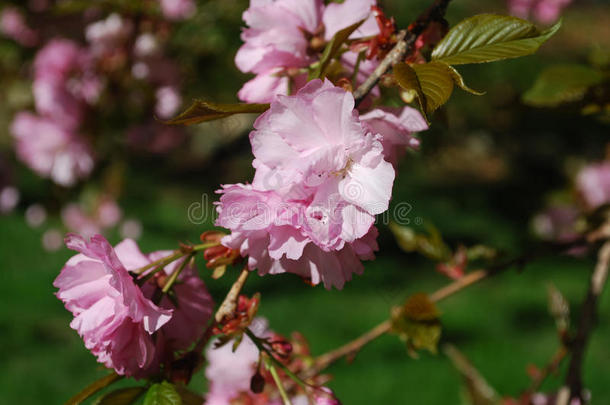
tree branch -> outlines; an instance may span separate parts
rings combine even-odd
[[[357,106],[361,103],[366,96],[375,86],[383,75],[387,73],[395,64],[401,62],[412,49],[418,37],[423,33],[430,23],[443,20],[448,5],[451,0],[436,0],[426,11],[419,16],[415,22],[411,24],[409,28],[398,32],[396,37],[397,43],[388,54],[387,54],[374,71],[353,93]]]
[[[565,385],[569,391],[569,399],[578,399],[583,400],[583,391],[582,370],[585,351],[592,331],[597,321],[598,309],[597,305],[601,294],[608,278],[608,272],[610,265],[610,241],[606,241],[599,250],[597,262],[590,280],[588,291],[582,306],[581,313],[580,322],[577,333],[570,344],[571,358]]]
[[[354,340],[340,347],[318,357],[313,368],[314,372],[318,373],[326,368],[341,358],[355,355],[362,347],[391,330],[391,320],[386,320]],[[439,302],[476,283],[520,263],[526,259],[520,258],[486,270],[484,269],[474,271],[451,283],[441,288],[430,295],[430,300],[434,302]]]

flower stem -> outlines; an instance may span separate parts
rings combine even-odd
[[[180,274],[186,266],[192,259],[196,253],[192,253],[184,259],[182,263],[180,263],[179,267],[173,271],[168,279],[165,284],[162,290],[162,293],[165,294],[170,290],[172,286],[175,282]]]
[[[284,405],[292,405],[291,401],[287,393],[286,392],[281,380],[273,363],[273,362],[269,361],[268,363],[267,361],[267,366],[278,388],[280,395],[282,398]]]

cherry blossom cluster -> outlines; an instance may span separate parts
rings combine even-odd
[[[352,77],[356,86],[375,67],[393,29],[393,22],[385,17],[371,0],[352,0],[326,5],[320,0],[253,0],[243,17],[248,26],[243,33],[244,44],[235,57],[238,68],[258,75],[245,85],[238,96],[247,101],[270,101],[270,108],[258,117],[249,138],[252,148],[255,173],[252,183],[221,186],[217,225],[230,230],[228,236],[215,232],[202,233],[203,255],[208,267],[219,269],[244,259],[246,268],[264,274],[294,273],[310,283],[339,288],[365,269],[360,261],[373,259],[378,248],[375,216],[389,209],[396,167],[405,150],[419,148],[416,132],[429,128],[419,112],[411,108],[372,107],[380,93],[375,89],[359,108],[346,82]],[[290,342],[264,328],[251,335],[259,298],[239,299],[232,313],[210,320],[214,306],[190,259],[195,255],[194,247],[183,246],[176,257],[170,252],[141,253],[133,240],[127,239],[113,248],[97,231],[121,216],[117,208],[105,200],[92,217],[82,216],[77,207],[65,208],[67,222],[78,222],[84,236],[68,235],[66,245],[80,253],[68,261],[55,283],[57,295],[74,315],[72,325],[98,360],[121,375],[145,378],[161,375],[172,380],[186,350],[216,334],[215,345],[207,353],[210,388],[206,404],[253,403],[280,403],[277,382],[261,362],[264,357],[282,365],[278,378],[290,380],[288,373],[304,373],[309,349],[302,339],[296,337]],[[47,97],[64,98],[53,106],[72,107],[70,114],[60,110],[76,129],[82,103],[95,102],[88,89],[98,90],[104,85],[95,74],[101,61],[110,66],[122,60],[115,44],[131,34],[132,26],[111,16],[88,27],[87,37],[92,45],[84,52],[70,43],[63,46],[93,63],[89,71],[83,63],[62,64],[61,75]],[[319,61],[323,49],[339,30],[360,23],[350,37],[349,49],[343,53],[330,78],[307,80],[306,70]],[[315,379],[290,391],[293,403],[339,404],[332,392]],[[155,75],[154,45],[142,34],[135,42],[133,73]],[[171,94],[156,106],[160,116],[175,112]],[[46,72],[52,64],[39,56],[41,71]],[[78,60],[63,56],[61,63]],[[90,77],[95,86],[84,80]]]
[[[93,236],[89,242],[74,234],[66,236],[66,245],[79,253],[69,260],[53,284],[58,288],[57,296],[75,317],[70,325],[83,338],[85,345],[97,358],[100,363],[115,370],[118,374],[140,378],[156,375],[163,369],[171,368],[177,352],[187,349],[193,342],[202,337],[213,310],[213,302],[189,257],[178,260],[160,268],[150,266],[172,252],[160,251],[144,255],[133,240],[126,239],[113,248],[101,235]],[[163,293],[162,289],[170,276],[180,268],[180,273],[171,295]],[[147,271],[137,273],[137,270],[148,267]]]
[[[374,1],[349,0],[324,6],[321,1],[311,0],[302,1],[279,0],[275,1],[253,1],[243,17],[248,27],[242,33],[244,43],[236,55],[236,65],[243,71],[257,74],[238,94],[244,101],[255,102],[271,101],[270,109],[258,118],[250,135],[256,173],[251,184],[224,185],[220,192],[217,225],[230,229],[232,233],[221,242],[248,257],[248,267],[262,274],[295,273],[314,285],[321,282],[328,288],[341,288],[353,275],[363,272],[362,260],[372,260],[377,249],[375,216],[388,209],[395,174],[394,167],[406,148],[416,148],[420,143],[413,133],[428,128],[420,113],[408,107],[402,109],[376,108],[369,111],[356,109],[352,93],[326,79],[307,82],[307,74],[299,71],[314,63],[321,47],[340,30],[361,21],[361,25],[351,34],[352,46],[342,55],[337,80],[352,76],[358,53],[354,51],[354,44],[368,44],[381,33],[382,24]],[[373,58],[360,65],[358,73],[370,72],[378,62]]]

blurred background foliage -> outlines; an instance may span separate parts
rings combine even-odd
[[[395,185],[393,206],[405,201],[410,207],[407,217],[416,228],[434,224],[451,247],[483,243],[513,256],[532,244],[531,218],[563,189],[568,189],[575,171],[584,161],[604,159],[610,132],[608,124],[599,115],[584,115],[572,105],[555,108],[531,108],[520,100],[546,67],[560,63],[591,64],[591,56],[610,53],[610,4],[602,1],[577,0],[563,12],[564,24],[559,33],[534,56],[491,64],[467,66],[460,70],[470,87],[488,92],[481,98],[457,91],[449,103],[432,117],[432,129],[421,134],[422,149],[403,158]],[[105,372],[88,352],[75,332],[67,327],[72,317],[55,297],[52,282],[71,253],[65,249],[49,253],[40,246],[44,230],[58,225],[59,200],[67,191],[37,177],[15,159],[8,128],[14,112],[32,104],[29,73],[32,51],[0,38],[0,150],[22,195],[16,211],[0,217],[0,292],[4,304],[0,308],[0,403],[12,404],[51,404],[60,403]],[[516,395],[529,385],[528,364],[545,365],[559,345],[552,317],[547,313],[545,284],[551,280],[565,294],[576,315],[594,259],[550,257],[528,265],[522,272],[511,271],[477,285],[439,305],[443,330],[441,341],[456,344],[501,395]],[[169,154],[130,153],[126,164],[113,167],[123,183],[119,201],[125,215],[140,220],[143,231],[139,242],[144,252],[175,247],[178,241],[196,241],[200,233],[213,225],[212,204],[219,184],[245,181],[252,177],[251,153],[247,136],[253,117],[217,121],[188,128],[186,140]],[[416,292],[434,290],[449,281],[435,271],[435,264],[415,254],[401,251],[387,227],[382,224],[378,260],[366,264],[365,274],[350,282],[342,292],[306,287],[298,277],[287,275],[250,279],[245,291],[262,293],[261,312],[276,331],[286,334],[298,329],[308,338],[313,353],[322,353],[346,342],[388,317],[389,307]],[[329,384],[345,404],[461,404],[461,379],[446,356],[423,353],[418,360],[411,359],[397,337],[385,336],[364,349],[351,364],[341,361],[329,370],[335,379]],[[194,97],[235,103],[237,91],[248,76],[238,72],[232,61],[240,42],[241,13],[247,6],[247,0],[198,1],[196,16],[176,25],[167,48],[169,57],[179,64],[184,104]],[[610,403],[610,294],[604,294],[598,330],[594,333],[585,363],[585,380],[596,404]],[[454,0],[446,17],[451,24],[479,12],[508,13],[502,1]],[[429,4],[423,0],[382,0],[383,8],[403,28]],[[85,2],[67,1],[48,37],[61,33],[82,41],[82,31],[70,32],[69,23]],[[43,202],[51,214],[43,227],[28,227],[23,215],[29,204]],[[221,300],[235,274],[216,281],[201,270],[214,298]],[[108,139],[124,137],[111,119],[101,130]],[[197,202],[207,214],[193,224],[187,211]],[[549,391],[561,384],[562,377],[552,377],[542,388]],[[140,116],[116,115],[115,120],[139,120]],[[124,7],[121,1],[104,1],[106,7]],[[203,375],[197,376],[192,384],[203,387]],[[113,230],[108,237],[115,244],[120,236]]]

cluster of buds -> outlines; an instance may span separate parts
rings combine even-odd
[[[215,243],[216,245],[204,250],[203,256],[206,261],[206,267],[214,270],[212,277],[217,279],[223,276],[228,265],[232,265],[238,263],[241,259],[239,251],[222,245],[221,240],[225,235],[224,233],[217,231],[206,231],[200,235],[200,240],[204,243]]]
[[[395,34],[396,32],[396,27],[394,17],[387,18],[381,8],[377,6],[372,6],[371,9],[380,31],[378,35],[370,39],[363,40],[354,42],[350,49],[355,52],[359,52],[367,49],[366,58],[370,60],[376,57],[381,60],[394,46],[396,42]]]

